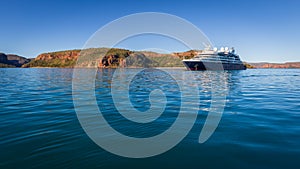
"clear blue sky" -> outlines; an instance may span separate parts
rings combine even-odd
[[[172,0],[120,0],[94,1],[42,0],[0,0],[1,11],[0,20],[0,52],[18,54],[27,57],[35,57],[41,53],[52,51],[81,48],[93,33],[106,24],[120,17],[139,12],[160,12],[173,14],[183,18],[191,22],[202,30],[216,46],[234,46],[241,56],[243,60],[251,62],[258,61],[279,62],[294,61],[300,61],[300,54],[299,50],[300,40],[300,1],[296,0],[251,0],[247,1],[239,0],[204,0],[206,1],[196,0],[192,1],[186,0],[182,1]],[[135,50],[139,47],[133,47]]]

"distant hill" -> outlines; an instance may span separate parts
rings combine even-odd
[[[265,62],[262,62],[258,63],[248,63],[251,65],[255,68],[300,68],[300,62],[294,62],[278,63],[271,63]]]
[[[130,50],[114,48],[110,49],[106,48],[90,48],[92,49],[78,50],[70,50],[54,52],[39,54],[35,59],[28,63],[23,65],[23,67],[74,67],[75,65],[79,67],[91,67],[110,68],[114,68],[119,66],[134,67],[183,67],[181,60],[183,56],[187,58],[193,56],[193,52],[189,51],[187,52],[168,54],[164,54],[148,51],[130,51]],[[79,55],[81,55],[80,59],[78,60]]]
[[[28,59],[24,57],[16,55],[10,54],[8,54],[0,53],[0,68],[2,67],[6,68],[4,67],[20,67],[25,64],[30,62],[33,59]]]
[[[16,55],[0,53],[0,67],[22,67],[26,68],[33,67],[53,67],[72,68],[76,66],[79,67],[93,67],[104,68],[129,67],[183,67],[181,59],[188,59],[193,57],[202,52],[201,50],[192,50],[184,52],[180,52],[168,54],[160,53],[149,51],[132,51],[124,49],[112,48],[89,48],[91,49],[79,50],[77,49],[73,50],[69,50],[45,53],[39,55],[34,59],[29,59]],[[300,62],[274,63],[269,63],[265,62],[259,63],[248,63],[244,62],[247,68],[251,69],[252,68],[300,68]],[[78,58],[80,54],[82,57]]]
[[[45,53],[38,55],[35,59],[28,63],[23,65],[22,67],[28,68],[31,67],[73,67],[75,64],[80,52],[80,50],[66,50],[68,51],[63,51],[55,52]]]
[[[114,48],[110,49],[106,48],[90,48],[92,49],[78,50],[70,50],[54,52],[40,54],[32,61],[22,66],[25,67],[69,67],[71,68],[75,66],[82,67],[116,67],[120,64],[122,60],[129,56],[132,52],[128,50],[122,49],[118,49]],[[82,57],[79,58],[80,54]]]

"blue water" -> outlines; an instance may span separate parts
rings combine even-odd
[[[0,168],[206,168],[250,168],[300,168],[300,69],[252,69],[243,71],[217,72],[226,78],[226,84],[228,88],[223,115],[221,120],[214,134],[203,144],[198,144],[198,138],[211,104],[211,82],[207,77],[210,72],[198,72],[195,83],[199,84],[200,102],[197,120],[188,135],[174,148],[162,154],[148,158],[135,159],[118,156],[104,150],[92,141],[82,128],[77,118],[72,98],[72,69],[55,69],[31,68],[29,69],[0,69]],[[105,117],[116,130],[131,137],[142,138],[150,137],[161,133],[169,128],[178,116],[182,100],[179,87],[175,80],[161,71],[150,70],[136,76],[129,88],[129,96],[133,106],[139,111],[143,112],[151,107],[148,97],[152,89],[161,89],[167,97],[167,104],[164,113],[156,120],[148,124],[142,124],[134,123],[119,116],[110,96],[111,78],[114,70],[105,69],[98,72],[95,84],[96,88],[95,92],[98,104]],[[171,71],[176,75],[183,75],[191,72],[180,69],[176,69]],[[197,100],[190,100],[190,106],[194,105]],[[190,123],[188,117],[185,122]],[[193,80],[188,78],[180,80]]]

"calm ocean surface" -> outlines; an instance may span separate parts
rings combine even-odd
[[[196,84],[200,84],[200,105],[196,122],[187,136],[174,148],[160,155],[148,158],[136,159],[121,157],[110,153],[97,146],[83,130],[77,118],[72,98],[72,69],[53,69],[45,68],[14,69],[0,69],[0,168],[138,168],[235,168],[239,169],[268,168],[272,169],[293,168],[300,168],[300,69],[253,69],[242,71],[216,72],[226,78],[228,89],[223,115],[218,127],[213,135],[203,144],[198,144],[198,138],[208,113],[211,102],[211,82],[208,77],[211,72],[198,72]],[[151,90],[162,89],[168,99],[166,108],[162,115],[152,123],[146,124],[137,124],[119,116],[110,95],[111,78],[114,70],[110,69],[105,69],[98,72],[95,84],[95,91],[99,107],[112,127],[123,134],[138,138],[154,136],[161,133],[170,127],[176,118],[181,105],[181,101],[179,87],[176,82],[161,70],[147,70],[135,77],[129,88],[130,99],[137,110],[144,111],[150,108],[148,97]],[[175,69],[171,71],[181,77],[189,72],[182,69]],[[190,105],[193,106],[198,100],[190,100]],[[195,123],[187,118],[186,123]],[[193,80],[189,78],[180,80]]]

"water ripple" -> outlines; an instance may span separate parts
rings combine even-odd
[[[0,126],[0,168],[118,168],[122,167],[131,168],[221,168],[225,167],[232,168],[283,168],[299,168],[300,141],[300,107],[299,103],[300,93],[300,69],[277,69],[222,72],[228,83],[229,90],[222,119],[216,131],[210,139],[204,144],[198,144],[198,137],[211,105],[212,83],[219,84],[209,78],[211,72],[199,72],[196,78],[195,84],[199,85],[200,97],[200,107],[194,107],[195,101],[191,99],[189,107],[199,111],[198,119],[190,133],[181,143],[172,150],[156,157],[140,160],[117,157],[105,151],[92,142],[82,129],[77,119],[72,99],[72,69],[0,69],[0,115],[1,119]],[[131,85],[131,100],[137,109],[142,110],[149,108],[149,102],[146,98],[149,94],[149,89],[158,87],[167,93],[169,101],[164,114],[153,123],[145,125],[130,123],[124,118],[119,117],[110,97],[110,90],[112,70],[103,70],[97,74],[96,91],[97,99],[107,118],[116,129],[123,133],[138,137],[147,137],[161,133],[171,125],[177,117],[180,106],[180,93],[175,83],[163,75],[158,73],[148,77],[147,73],[135,78],[136,83]],[[190,72],[179,69],[174,71],[175,75]],[[154,77],[161,79],[155,86],[151,86]],[[95,122],[95,117],[85,117],[90,119],[91,123]],[[190,123],[189,117],[186,115],[186,124]],[[82,105],[88,110],[90,105]],[[108,134],[102,137],[110,137]]]

